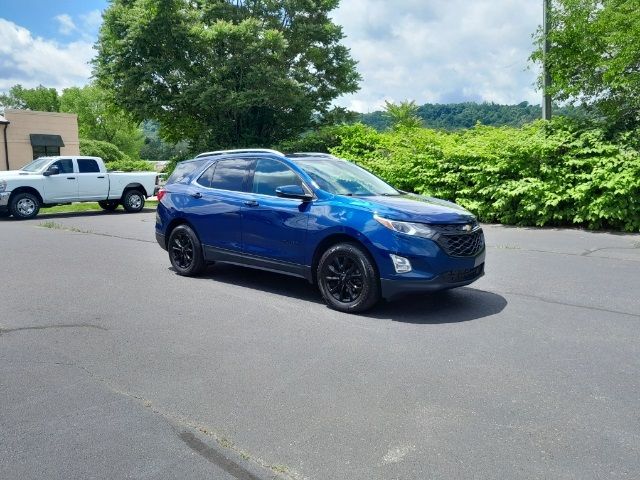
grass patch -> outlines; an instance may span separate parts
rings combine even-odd
[[[45,228],[53,229],[58,230],[63,230],[78,233],[94,233],[88,230],[84,230],[74,227],[68,227],[64,225],[57,223],[53,221],[44,221],[46,222],[41,222],[38,226]]]
[[[43,208],[40,213],[41,214],[75,213],[80,212],[103,211],[97,202],[84,202],[80,203],[74,203],[67,205],[60,205],[48,208]],[[145,208],[156,208],[158,203],[157,201],[145,201]],[[117,208],[121,210],[122,206]]]

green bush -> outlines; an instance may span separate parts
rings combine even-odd
[[[133,160],[121,151],[114,145],[108,142],[96,140],[84,139],[80,139],[80,152],[82,155],[102,157],[109,171],[154,171],[153,163],[142,160]]]
[[[553,226],[579,226],[595,229],[607,228],[634,231],[640,230],[640,156],[638,151],[621,143],[606,142],[601,131],[558,118],[552,122],[535,122],[519,128],[478,126],[466,131],[449,133],[420,128],[409,128],[381,133],[361,124],[338,127],[339,144],[329,149],[332,153],[362,165],[401,189],[451,200],[466,207],[484,221],[520,225]]]

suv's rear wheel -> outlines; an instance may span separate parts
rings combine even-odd
[[[172,265],[178,274],[185,276],[193,276],[202,272],[205,267],[201,244],[194,231],[187,225],[178,225],[171,233],[169,238],[168,247],[169,257]]]
[[[35,217],[39,213],[40,207],[39,199],[33,194],[24,192],[26,193],[18,193],[10,199],[9,210],[12,216],[16,219],[30,219]]]
[[[353,313],[367,310],[374,306],[380,299],[380,291],[378,275],[372,261],[367,253],[358,245],[351,243],[342,243],[330,247],[322,256],[319,262],[317,272],[317,282],[321,293],[325,301],[330,307],[340,311]]]
[[[122,204],[125,210],[130,213],[134,213],[139,212],[144,208],[145,200],[143,193],[138,190],[128,190],[124,195],[122,199]]]

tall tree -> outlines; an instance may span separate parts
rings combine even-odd
[[[418,128],[423,126],[423,120],[418,116],[419,108],[415,102],[406,100],[396,104],[385,100],[385,111],[384,115],[390,123],[393,129],[406,128]]]
[[[309,128],[314,119],[328,111],[332,100],[342,94],[356,91],[360,78],[347,48],[340,43],[343,37],[341,28],[331,21],[329,13],[338,6],[338,0],[138,0],[113,0],[105,13],[98,43],[98,55],[94,62],[95,74],[101,85],[114,92],[115,101],[139,120],[156,120],[170,140],[189,139],[194,148],[271,145]]]
[[[551,73],[552,81],[550,92],[555,100],[566,101],[588,105],[605,117],[616,130],[634,129],[640,126],[640,31],[640,0],[553,0],[551,11],[551,31],[549,35],[551,49],[545,61],[542,50],[543,34],[540,30],[537,35],[538,49],[531,57],[537,62],[546,61]]]
[[[35,111],[58,112],[60,108],[60,103],[58,94],[56,88],[47,88],[41,85],[31,89],[22,87],[22,85],[18,84],[10,88],[9,93],[0,95],[0,104],[5,108],[27,109]]]
[[[144,139],[139,123],[135,121],[121,109],[115,105],[111,95],[106,91],[95,85],[89,85],[81,88],[73,87],[65,89],[60,97],[60,111],[77,114],[79,133],[81,138],[104,141],[114,144],[123,152],[133,159],[139,158]]]

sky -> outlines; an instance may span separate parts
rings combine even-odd
[[[535,0],[342,0],[340,7],[332,13],[334,21],[343,26],[344,42],[351,50],[363,79],[360,92],[337,99],[336,104],[361,112],[377,111],[387,101],[414,100],[418,103],[450,103],[468,101],[515,104],[524,101],[539,105],[540,95],[535,86],[537,68],[527,60],[532,50],[532,37],[542,18],[542,1]],[[18,83],[30,88],[41,84],[61,90],[67,87],[84,85],[90,80],[91,70],[89,62],[95,54],[94,46],[101,21],[101,13],[107,5],[107,0],[0,0],[0,92]]]

